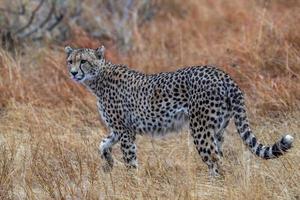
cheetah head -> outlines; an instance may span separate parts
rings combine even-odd
[[[100,70],[105,64],[104,52],[105,50],[104,46],[102,46],[96,49],[90,49],[86,48],[78,49],[74,49],[69,46],[65,46],[65,51],[67,55],[67,65],[70,75],[75,81],[82,82],[86,80],[90,80],[97,76]]]

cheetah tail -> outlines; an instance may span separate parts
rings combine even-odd
[[[281,139],[271,146],[266,146],[262,144],[258,141],[253,133],[250,128],[248,120],[246,115],[246,111],[244,106],[240,107],[240,106],[234,108],[234,121],[237,128],[239,134],[244,142],[250,149],[252,153],[264,159],[271,159],[276,158],[284,154],[287,150],[291,148],[294,138],[290,135],[286,135],[281,138]]]

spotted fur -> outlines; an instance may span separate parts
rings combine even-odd
[[[135,139],[137,134],[164,135],[169,132],[177,131],[186,124],[189,128],[197,150],[203,160],[208,166],[211,175],[219,175],[218,161],[222,155],[222,144],[224,140],[223,134],[231,118],[233,118],[239,134],[252,153],[264,159],[276,158],[284,154],[292,146],[293,136],[287,135],[271,146],[262,145],[257,139],[250,128],[246,112],[243,94],[235,82],[224,72],[212,66],[199,66],[189,67],[171,72],[148,75],[132,70],[125,66],[113,64],[107,61],[104,56],[104,46],[95,50],[91,49],[73,49],[69,47],[64,48],[67,54],[67,63],[71,77],[86,86],[97,98],[98,111],[111,132],[106,138],[102,140],[99,147],[100,155],[106,162],[105,170],[111,170],[113,166],[113,159],[111,154],[112,146],[118,142],[120,142],[125,164],[129,167],[137,167],[137,161]]]

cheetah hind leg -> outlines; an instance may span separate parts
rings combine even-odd
[[[207,165],[209,170],[209,174],[214,177],[217,177],[223,174],[221,173],[218,161],[219,162],[221,156],[218,150],[216,139],[215,135],[213,133],[213,129],[210,129],[204,130],[200,132],[196,132],[197,129],[196,129],[192,127],[191,129],[193,138],[194,139],[194,143],[198,152],[202,159]]]
[[[219,128],[220,127],[217,131],[215,135],[216,143],[220,156],[223,157],[222,144],[223,146],[224,138],[224,133],[226,129],[229,124],[231,116],[230,115],[226,115],[224,118],[225,119],[218,120],[221,121],[220,124]]]

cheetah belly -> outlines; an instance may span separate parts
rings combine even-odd
[[[142,123],[139,124],[138,129],[141,133],[153,136],[164,136],[169,133],[178,132],[180,131],[187,126],[188,122],[188,113],[186,108],[178,108],[180,109],[173,110],[168,112],[168,117],[162,115],[162,119],[154,119],[150,124],[146,122]]]
[[[186,125],[187,127],[188,121],[188,114],[187,109],[182,108],[177,110],[176,110],[172,116],[171,114],[171,120],[166,120],[164,126],[165,126],[165,130],[162,132],[157,132],[158,135],[163,134],[165,134],[171,132],[178,132],[182,130]]]

